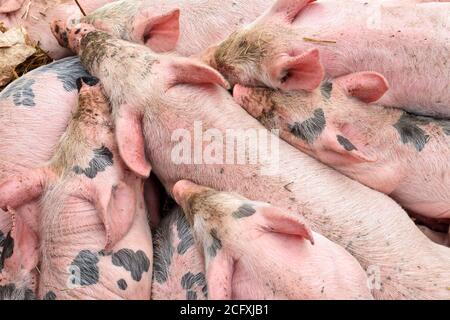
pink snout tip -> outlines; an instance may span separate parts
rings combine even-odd
[[[248,95],[250,90],[246,87],[236,84],[233,88],[233,97],[236,103],[237,102],[238,104],[242,104],[242,98]]]
[[[60,45],[64,47],[68,47],[68,36],[65,22],[61,20],[55,20],[50,23],[51,30],[54,36],[57,40]]]
[[[198,185],[188,180],[181,180],[174,184],[172,191],[175,200],[181,207],[183,203],[183,202],[191,192],[192,191],[199,187]]]

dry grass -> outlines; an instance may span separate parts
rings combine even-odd
[[[47,53],[40,48],[39,43],[33,45],[36,51],[33,55],[29,57],[22,63],[16,66],[13,71],[14,77],[9,83],[2,87],[0,87],[0,92],[10,83],[16,79],[27,73],[32,70],[44,65],[48,64],[54,60],[48,56]],[[4,26],[3,22],[0,22],[0,32],[6,32],[8,29]]]

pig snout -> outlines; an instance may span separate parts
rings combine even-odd
[[[192,214],[194,213],[190,209],[190,205],[192,201],[192,197],[211,189],[198,185],[188,180],[181,180],[174,184],[172,191],[173,195],[176,202],[182,207],[188,221],[192,222],[193,217]]]
[[[262,114],[263,109],[263,105],[258,103],[252,103],[253,99],[249,98],[253,93],[253,89],[236,84],[233,89],[233,97],[236,103],[237,103],[243,108],[250,114],[254,117],[257,118]]]
[[[69,44],[68,39],[68,32],[67,27],[65,22],[61,20],[56,20],[50,23],[51,30],[54,36],[58,42],[62,47],[68,48]]]
[[[188,180],[181,180],[176,183],[175,184],[173,188],[173,195],[177,203],[182,204],[186,204],[186,203],[188,199],[193,193],[200,192],[202,188],[194,183]]]
[[[96,29],[91,25],[83,23],[79,23],[74,26],[71,22],[68,26],[66,22],[60,20],[56,20],[51,23],[51,29],[53,34],[61,46],[68,48],[74,52],[74,53],[78,53],[80,46],[80,42],[83,37],[88,33]]]
[[[76,82],[77,88],[79,93],[83,85],[86,85],[91,87],[96,85],[99,83],[99,79],[95,77],[91,76],[84,76],[86,77],[81,77],[76,80]]]

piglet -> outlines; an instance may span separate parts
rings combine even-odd
[[[238,27],[252,21],[262,13],[272,4],[274,0],[259,0],[245,1],[223,0],[194,1],[189,0],[122,0],[113,2],[98,9],[80,20],[93,25],[98,29],[105,31],[116,37],[126,40],[144,44],[157,52],[173,50],[182,55],[187,56],[201,52],[209,46],[222,40]]]
[[[200,186],[186,180],[181,180],[174,185],[173,193],[177,202],[182,206],[188,220],[194,230],[196,241],[202,245],[206,263],[206,277],[210,299],[372,299],[365,272],[356,260],[341,247],[319,234],[312,231],[301,215],[294,215],[263,202],[251,201],[238,195],[225,192],[219,192],[209,188]]]
[[[147,159],[166,190],[170,190],[179,179],[186,179],[220,190],[233,190],[251,199],[260,199],[286,209],[290,212],[301,212],[317,231],[344,247],[357,258],[359,263],[373,273],[373,294],[378,298],[449,299],[450,293],[448,287],[450,257],[448,249],[430,242],[417,228],[400,206],[387,196],[369,188],[339,173],[270,134],[259,122],[245,112],[222,86],[227,87],[227,82],[216,71],[191,59],[168,55],[156,54],[144,46],[117,39],[84,23],[70,28],[56,22],[53,27],[58,26],[64,33],[54,33],[61,41],[66,34],[70,48],[79,54],[82,62],[91,74],[101,78],[114,112],[119,149],[124,160],[135,173],[147,175],[150,169]],[[219,158],[217,163],[194,163],[191,158],[181,163],[174,161],[174,150],[179,149],[179,139],[173,134],[181,129],[188,135],[182,142],[187,145],[186,152],[190,154],[192,145],[187,138],[195,137],[199,132],[195,125],[196,120],[202,122],[202,130],[213,130],[220,141],[234,143],[232,153],[226,152],[234,157],[241,143],[232,137],[227,137],[229,131],[242,135],[243,130],[262,134],[278,145],[276,152],[280,156],[268,160],[280,170],[268,175],[261,169],[267,168],[261,160],[256,163],[228,163]],[[250,143],[246,151],[260,153],[262,148],[256,143]],[[201,148],[204,154],[210,145],[206,144]]]
[[[25,28],[32,39],[52,58],[57,59],[70,55],[70,51],[60,46],[51,34],[50,26],[50,22],[55,19],[61,19],[68,20],[80,18],[83,14],[73,0],[7,0],[5,1],[0,1],[0,19],[4,24],[5,27],[10,28],[20,26]],[[79,0],[80,5],[85,13],[89,13],[95,9],[100,7],[106,3],[113,1],[111,0]]]
[[[435,219],[450,219],[450,121],[414,115],[397,109],[385,107],[379,104],[368,104],[381,98],[388,88],[387,80],[380,74],[373,72],[359,72],[323,82],[312,92],[304,90],[284,92],[267,88],[254,88],[235,85],[233,94],[235,100],[268,129],[280,129],[280,136],[295,147],[352,178],[372,188],[389,195],[412,213]],[[304,80],[317,75],[304,75]]]
[[[113,133],[113,127],[108,100],[104,95],[98,79],[93,77],[83,77],[77,80],[79,91],[78,107],[74,113],[53,157],[46,166],[30,170],[24,174],[11,176],[0,184],[0,209],[8,206],[13,208],[40,197],[42,202],[39,224],[39,233],[41,245],[40,283],[38,293],[39,298],[74,299],[149,299],[151,291],[152,265],[152,245],[143,196],[143,181],[126,170],[119,156]]]
[[[152,299],[157,300],[203,300],[207,298],[207,288],[206,284],[204,259],[201,250],[195,243],[192,229],[185,217],[183,211],[180,207],[176,206],[163,219],[154,236],[154,276],[152,288]]]
[[[38,273],[37,269],[38,259],[38,239],[36,234],[20,216],[12,209],[8,207],[7,211],[0,210],[0,300],[34,300],[36,297],[36,293],[38,282]]]
[[[286,91],[299,89],[312,90],[320,83],[324,72],[330,77],[339,77],[350,73],[369,70],[378,72],[386,76],[391,86],[389,92],[381,98],[381,103],[411,112],[434,116],[450,118],[450,75],[447,64],[449,59],[450,43],[448,36],[450,32],[450,3],[396,4],[387,5],[382,2],[373,0],[322,1],[306,0],[277,0],[274,5],[255,21],[234,33],[215,49],[211,48],[205,55],[205,59],[216,68],[232,83],[237,83],[248,86],[266,86]],[[322,57],[323,66],[317,63],[319,52]]]

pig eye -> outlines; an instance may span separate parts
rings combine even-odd
[[[290,77],[290,73],[288,72],[281,78],[280,82],[283,83],[285,83],[289,78]]]

